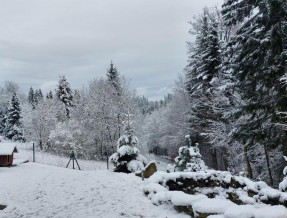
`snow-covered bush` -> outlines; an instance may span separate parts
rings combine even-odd
[[[62,123],[58,123],[56,126],[54,130],[52,130],[49,136],[49,141],[45,146],[45,150],[58,154],[68,156],[70,155],[73,150],[78,156],[83,156],[83,152],[82,147],[83,143],[82,139],[84,138],[82,133],[81,128],[79,128],[80,124],[74,120],[70,120]]]
[[[139,154],[139,150],[135,147],[138,143],[138,139],[135,135],[134,137],[134,132],[132,127],[132,123],[130,120],[130,116],[128,113],[127,118],[127,124],[125,128],[125,131],[126,135],[121,136],[118,141],[117,144],[117,152],[112,155],[109,160],[114,164],[115,168],[114,172],[123,172],[128,173],[135,172],[139,170],[143,170],[147,162],[146,158],[143,155]]]
[[[190,136],[188,135],[185,136],[187,145],[179,148],[179,155],[175,160],[175,171],[198,172],[196,171],[206,170],[207,168],[203,160],[201,159],[202,157],[199,150],[197,142],[194,147],[191,144]]]
[[[283,180],[279,185],[279,190],[283,192],[287,192],[287,166],[286,166],[283,171],[283,175],[285,176]],[[287,157],[285,156],[283,156],[286,162],[287,162]]]

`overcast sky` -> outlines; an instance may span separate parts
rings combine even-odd
[[[187,31],[191,28],[188,22],[206,6],[220,5],[224,0],[100,0],[0,0],[0,81],[11,80],[17,82],[22,90],[26,92],[30,86],[41,89],[45,92],[51,89],[54,90],[59,75],[65,75],[74,88],[78,89],[88,85],[91,80],[105,75],[111,59],[122,75],[131,80],[130,87],[137,90],[138,94],[147,96],[152,100],[162,98],[173,86],[178,74],[182,72],[187,60],[186,49],[186,42],[191,38]]]

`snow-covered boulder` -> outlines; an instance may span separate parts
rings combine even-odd
[[[229,214],[235,214],[234,217],[245,217],[251,214],[254,218],[262,216],[260,210],[267,210],[268,207],[270,211],[278,210],[269,217],[279,217],[278,214],[285,214],[281,217],[287,217],[287,209],[283,207],[287,205],[287,194],[276,189],[270,187],[265,183],[261,181],[255,182],[245,177],[238,176],[234,176],[229,172],[224,171],[206,170],[207,171],[189,172],[175,172],[171,173],[161,172],[157,172],[148,179],[148,183],[144,191],[147,196],[151,199],[154,204],[168,203],[174,205],[175,209],[195,217],[219,216],[228,218],[233,217]],[[239,209],[230,212],[228,208],[237,206],[238,205],[248,205],[248,207],[243,207],[240,209],[246,209],[246,213],[241,213]],[[197,196],[204,196],[201,203],[200,202]],[[263,217],[268,217],[264,215]]]
[[[287,192],[287,166],[286,166],[283,171],[283,175],[285,176],[283,180],[279,185],[279,190],[285,192]],[[287,162],[287,157],[285,156],[283,156],[286,162]]]

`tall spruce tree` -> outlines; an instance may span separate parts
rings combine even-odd
[[[210,163],[214,168],[218,168],[217,156],[215,138],[218,138],[218,124],[223,123],[223,106],[220,105],[225,97],[219,90],[221,73],[220,69],[221,65],[220,42],[218,34],[218,23],[215,19],[211,19],[208,15],[208,9],[205,9],[200,21],[200,29],[197,31],[193,31],[196,35],[195,45],[190,47],[190,54],[189,63],[186,69],[187,84],[187,88],[190,94],[191,106],[191,113],[192,115],[190,121],[193,133],[192,134],[192,141],[198,140],[201,145],[207,145],[209,148],[212,161]]]
[[[7,111],[2,110],[1,112],[0,110],[0,134],[3,134],[4,133],[5,125],[6,127],[7,115]]]
[[[114,66],[113,62],[111,62],[110,67],[107,72],[107,77],[108,81],[112,88],[112,92],[113,98],[115,102],[115,107],[117,107],[116,115],[118,131],[118,137],[122,136],[121,135],[122,123],[124,119],[123,114],[124,116],[123,98],[123,90],[121,82],[120,74],[119,74],[117,69]]]
[[[281,111],[287,111],[287,98],[286,87],[279,79],[286,73],[287,31],[286,25],[287,21],[287,4],[286,0],[266,0],[262,1],[256,0],[251,1],[245,0],[240,1],[236,0],[227,0],[223,6],[223,15],[226,25],[233,25],[240,24],[235,36],[231,38],[229,46],[232,51],[232,55],[230,59],[233,73],[237,81],[236,86],[243,100],[238,116],[244,117],[245,122],[241,122],[234,135],[238,140],[243,141],[246,146],[250,146],[259,143],[264,147],[266,159],[266,164],[270,179],[270,183],[273,184],[273,180],[271,172],[268,151],[276,146],[281,145],[283,154],[287,155],[287,147],[286,130],[277,124],[287,121],[281,115],[276,112]]]
[[[53,94],[51,90],[46,94],[46,99],[53,99]]]
[[[34,100],[33,98],[34,104],[35,105],[36,105],[40,103],[43,99],[43,95],[41,89],[37,90],[35,90],[34,95]]]
[[[120,77],[118,71],[114,66],[113,62],[111,62],[110,67],[107,72],[107,76],[108,80],[111,84],[116,90],[118,95],[120,94],[121,86]]]
[[[65,77],[66,76],[60,76],[59,79],[58,85],[57,87],[56,94],[59,100],[64,104],[66,112],[66,116],[69,120],[70,116],[70,110],[72,106],[73,108],[73,92],[71,88],[70,84]]]
[[[28,101],[32,106],[34,102],[34,89],[31,87],[30,87],[28,95]]]
[[[25,141],[25,139],[23,135],[23,127],[21,121],[20,122],[21,116],[21,112],[20,103],[16,93],[14,93],[10,102],[10,107],[9,107],[7,116],[6,121],[6,125],[4,131],[5,138],[15,141]]]

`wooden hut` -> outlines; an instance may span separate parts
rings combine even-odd
[[[12,166],[13,162],[13,154],[18,152],[16,145],[13,143],[0,143],[0,167],[3,167]]]

